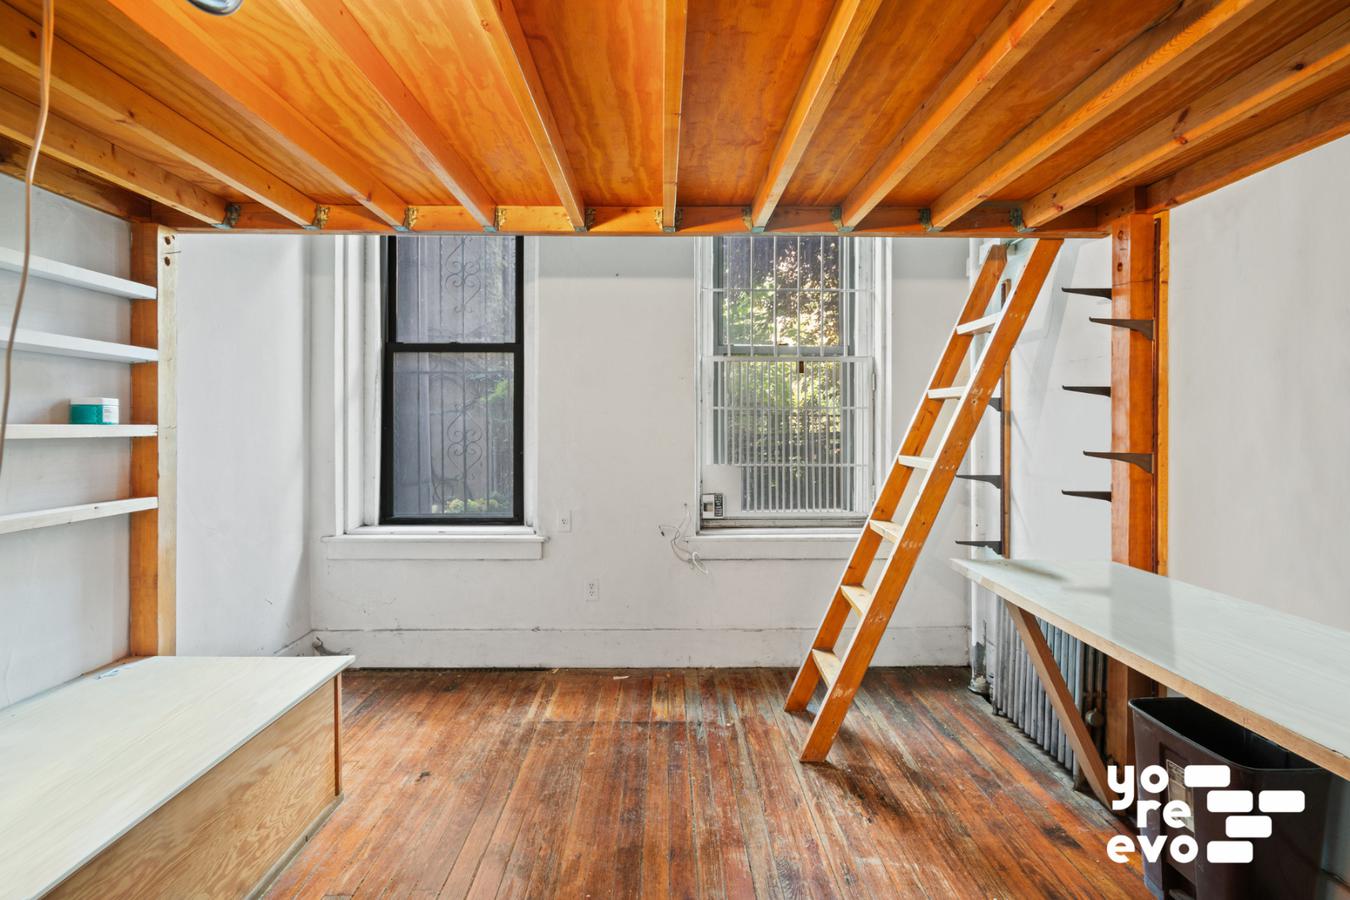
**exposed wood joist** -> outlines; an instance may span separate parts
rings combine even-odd
[[[676,229],[676,209],[678,189],[679,160],[688,11],[688,0],[664,0],[664,29],[662,91],[663,122],[662,197],[662,227],[670,233]]]
[[[147,198],[97,178],[82,170],[50,157],[44,157],[38,164],[35,183],[38,187],[68,198],[105,213],[124,219],[147,219],[151,216],[152,204]],[[24,177],[30,148],[20,142],[0,137],[0,173],[19,179]]]
[[[162,204],[212,226],[219,226],[228,221],[230,212],[226,201],[91,132],[58,116],[49,115],[41,154],[82,169],[99,178]],[[31,144],[38,115],[37,105],[0,89],[0,134],[26,145]]]
[[[52,90],[58,111],[73,103],[96,118],[85,124],[105,134],[144,138],[170,155],[262,204],[296,224],[307,224],[314,219],[315,202],[238,152],[58,37],[53,46]],[[36,81],[38,75],[38,25],[8,6],[0,2],[0,59]]]
[[[1175,16],[1136,38],[1041,116],[934,201],[931,216],[934,227],[944,227],[1012,183],[1077,138],[1135,100],[1264,9],[1272,6],[1276,0],[1210,0],[1210,2],[1179,10]]]
[[[1147,188],[1146,204],[1150,210],[1160,210],[1186,202],[1297,155],[1350,133],[1350,89],[1331,97],[1283,121],[1247,138],[1225,147],[1181,169]]]
[[[291,152],[303,158],[333,183],[335,188],[391,226],[402,227],[409,206],[349,152],[321,130],[260,79],[245,64],[221,48],[199,28],[186,4],[171,4],[138,0],[108,0],[109,4],[191,70],[203,77],[220,98],[232,105],[240,114],[249,116],[276,136]]]
[[[326,35],[338,45],[351,63],[350,71],[367,82],[405,126],[410,136],[410,146],[432,175],[453,194],[481,227],[493,225],[495,202],[464,159],[452,145],[437,123],[416,98],[353,16],[343,0],[282,0],[284,6],[307,33],[322,41]]]
[[[1124,185],[1182,153],[1216,137],[1267,109],[1350,67],[1350,10],[1336,16],[1240,73],[1033,198],[1024,209],[1023,220],[1032,228]]]
[[[799,89],[771,157],[767,170],[751,206],[751,222],[756,229],[766,226],[801,159],[879,7],[881,0],[836,0],[832,13]]]
[[[637,236],[667,233],[662,224],[662,207],[592,207],[589,233],[601,235]],[[504,234],[573,234],[572,222],[562,207],[498,206],[498,221]],[[750,233],[742,207],[691,207],[680,207],[681,221],[677,234],[689,236]],[[862,236],[923,236],[936,234],[925,226],[924,210],[916,207],[884,207],[874,210],[852,233]],[[989,204],[972,211],[940,234],[955,237],[1032,237],[1011,225],[1010,204]],[[824,207],[779,207],[766,229],[767,233],[804,234],[837,234],[833,209]],[[477,230],[474,222],[460,206],[420,206],[415,233],[462,233]],[[1098,223],[1096,210],[1084,208],[1060,218],[1034,233],[1034,237],[1103,237],[1109,232]],[[330,208],[324,231],[337,233],[391,230],[361,207],[337,206]],[[243,204],[234,231],[282,232],[298,230],[258,204]],[[182,231],[202,230],[200,225],[165,210],[156,213],[156,218]]]
[[[482,28],[489,40],[495,59],[528,129],[537,151],[574,231],[587,231],[586,212],[564,144],[526,38],[511,0],[472,0]]]
[[[1009,2],[989,25],[927,101],[922,105],[845,200],[841,209],[840,220],[843,227],[855,227],[871,210],[879,205],[896,185],[937,147],[999,83],[1002,78],[1042,40],[1080,0],[1032,0],[1028,3]]]

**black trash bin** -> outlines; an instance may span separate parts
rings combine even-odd
[[[1146,884],[1156,897],[1190,896],[1200,900],[1241,900],[1276,897],[1297,900],[1316,897],[1330,778],[1324,770],[1197,703],[1184,697],[1140,698],[1132,701],[1137,774],[1150,765],[1160,766],[1169,774],[1169,787],[1157,800],[1184,799],[1192,810],[1191,828],[1174,828],[1163,821],[1157,810],[1149,814],[1144,833],[1151,838],[1192,834],[1200,850],[1193,862],[1178,862],[1167,853],[1144,863]],[[1250,791],[1255,801],[1262,790],[1303,791],[1303,811],[1272,813],[1270,837],[1252,839],[1251,863],[1208,863],[1205,849],[1211,841],[1231,840],[1225,829],[1229,813],[1209,812],[1206,800],[1209,789],[1183,787],[1183,769],[1189,765],[1224,765],[1232,772],[1227,790]],[[1254,801],[1252,814],[1261,814]]]

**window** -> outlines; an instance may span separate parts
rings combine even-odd
[[[716,238],[706,242],[700,290],[701,512],[703,526],[853,525],[862,521],[873,501],[873,418],[875,370],[871,331],[875,302],[876,241],[832,236],[763,235]]]
[[[523,238],[490,235],[400,236],[384,240],[386,293],[384,330],[380,522],[387,524],[520,524],[523,520]]]

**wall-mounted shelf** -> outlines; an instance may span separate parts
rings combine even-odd
[[[158,360],[158,350],[151,348],[87,339],[24,329],[18,329],[14,345],[15,350],[97,360],[136,363],[154,362]],[[0,335],[0,349],[6,345],[5,335]]]
[[[145,437],[152,437],[158,434],[158,426],[153,424],[93,425],[48,424],[9,424],[6,439],[11,440],[99,439]]]
[[[156,299],[157,291],[154,287],[126,279],[32,255],[30,259],[30,277],[83,288],[113,296],[131,299]],[[6,248],[0,248],[0,271],[21,272],[23,257],[21,252]]]
[[[126,499],[0,515],[0,535],[133,513],[158,508],[158,499],[154,497]]]

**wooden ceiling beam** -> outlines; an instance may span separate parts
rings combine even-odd
[[[108,0],[130,23],[177,58],[185,68],[198,73],[217,95],[237,111],[264,126],[296,156],[304,158],[311,167],[323,173],[341,192],[394,227],[402,227],[409,206],[362,163],[321,130],[251,71],[245,64],[221,48],[200,29],[187,4],[150,0]]]
[[[1018,231],[1010,216],[1013,203],[985,204],[962,217],[942,237],[1102,237],[1107,234],[1094,209],[1080,209],[1031,234]],[[662,206],[641,207],[601,207],[592,209],[590,234],[636,236],[667,234],[661,218]],[[571,221],[563,207],[502,206],[498,207],[501,232],[515,234],[560,235],[573,233]],[[683,206],[678,234],[686,236],[751,234],[743,207]],[[916,207],[877,207],[853,234],[865,236],[937,236],[924,224],[924,211]],[[826,207],[779,207],[764,232],[769,233],[812,235],[837,235],[833,209]],[[416,223],[416,233],[464,233],[478,230],[474,219],[460,206],[421,206]],[[390,227],[359,206],[332,207],[324,231],[338,233],[388,233]],[[267,232],[296,231],[295,227],[258,204],[244,204],[234,230]],[[156,210],[157,221],[188,231],[204,230],[200,223],[193,222],[170,210]]]
[[[231,214],[226,201],[91,132],[56,115],[49,115],[41,151],[42,157],[50,157],[83,170],[99,178],[176,210],[199,221],[215,227],[227,226]],[[36,105],[7,91],[0,91],[0,135],[30,146],[39,111]]]
[[[1224,147],[1147,187],[1145,209],[1156,212],[1189,201],[1350,133],[1350,89],[1322,101],[1280,122],[1244,139]]]
[[[511,0],[473,0],[473,5],[503,76],[574,231],[587,231],[586,212],[564,144],[526,38]],[[128,3],[144,0],[119,0]]]
[[[798,166],[805,151],[863,39],[880,5],[880,0],[837,0],[800,86],[751,207],[751,223],[757,229],[766,225]]]
[[[688,11],[688,0],[664,0],[664,24],[662,103],[663,110],[662,213],[662,228],[669,232],[675,232],[678,185],[680,140],[682,120],[683,90]]]
[[[1031,124],[955,184],[932,204],[931,219],[934,227],[943,228],[968,211],[993,196],[1073,141],[1151,89],[1263,10],[1271,7],[1277,0],[1212,0],[1180,9],[1176,15],[1146,31],[1120,51]]]
[[[348,58],[350,74],[365,80],[404,126],[410,138],[409,146],[429,171],[468,211],[481,227],[493,225],[495,202],[465,159],[452,145],[438,124],[417,99],[352,14],[343,0],[282,0],[282,4],[302,28],[317,41],[331,39]]]
[[[315,202],[120,76],[58,37],[53,46],[52,92],[63,114],[71,115],[70,105],[79,107],[83,124],[105,134],[141,139],[250,198],[264,204],[293,223],[304,225],[314,220]],[[36,81],[38,74],[38,25],[6,4],[0,3],[0,59]]]
[[[1246,120],[1350,68],[1350,9],[1332,18],[1246,69],[1033,198],[1023,209],[1023,220],[1031,228],[1110,192],[1167,163],[1178,154],[1212,140]]]
[[[993,20],[935,91],[916,112],[841,205],[840,220],[843,227],[856,227],[872,209],[878,206],[900,181],[938,147],[942,140],[966,118],[982,99],[989,95],[1016,64],[1028,55],[1080,0],[1011,0]]]
[[[146,220],[151,216],[152,204],[148,199],[116,185],[111,184],[52,157],[44,157],[38,164],[35,180],[36,186],[104,213],[128,220]],[[18,141],[0,137],[0,173],[23,180],[31,148]]]

